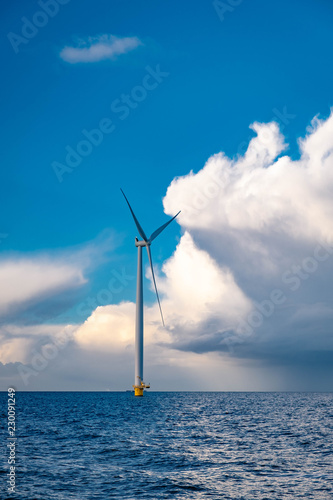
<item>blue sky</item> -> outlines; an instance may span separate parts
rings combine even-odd
[[[249,142],[257,134],[248,127],[253,123],[277,122],[288,146],[286,154],[294,161],[300,157],[298,140],[306,135],[307,128],[315,115],[328,118],[332,104],[332,69],[331,58],[333,9],[329,1],[255,1],[225,2],[216,3],[200,1],[164,2],[105,1],[73,0],[56,3],[57,14],[36,16],[48,2],[18,1],[2,3],[1,28],[2,37],[1,54],[3,67],[1,113],[2,212],[0,233],[8,235],[1,239],[2,262],[45,258],[49,261],[80,262],[76,285],[55,287],[45,295],[38,291],[38,300],[25,297],[23,310],[11,309],[1,322],[5,325],[81,324],[94,310],[78,316],[78,306],[105,288],[114,272],[133,276],[136,268],[134,238],[136,231],[120,191],[122,186],[148,234],[167,219],[162,202],[170,183],[176,178],[200,171],[210,156],[223,151],[230,159],[244,154]],[[72,172],[63,174],[61,183],[53,168],[55,162],[66,164],[67,147],[77,150],[78,144],[86,138],[82,130],[93,131],[106,119],[111,120],[114,131],[103,134],[99,146],[91,146],[91,151]],[[65,47],[81,48],[103,43],[110,46],[115,40],[134,39],[132,47],[109,58],[86,62],[68,62],[62,55]],[[187,226],[174,223],[154,244],[153,255],[158,269],[170,258]],[[135,280],[131,279],[110,302],[116,304],[124,300],[133,301],[135,297]],[[126,117],[116,110],[115,100],[134,93],[138,98],[132,109],[127,107]],[[10,33],[21,36],[27,20],[45,23],[23,42],[18,42]],[[143,94],[137,88],[157,72],[163,75],[149,80],[151,88]],[[192,236],[200,248],[208,251],[201,236],[193,232]],[[149,304],[153,307],[154,299],[147,280],[145,293]],[[246,295],[251,294],[239,276],[236,281]],[[315,294],[307,300],[312,303],[321,302]],[[87,264],[80,260],[83,254],[89,255]],[[183,209],[181,196],[175,211]],[[285,386],[281,383],[272,384],[272,388]],[[22,362],[13,356],[9,362]]]

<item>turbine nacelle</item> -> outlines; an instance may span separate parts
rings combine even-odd
[[[137,236],[135,239],[135,246],[137,247],[141,246],[139,247],[144,247],[148,245],[150,246],[152,244],[149,242],[147,242],[143,240],[138,240]]]

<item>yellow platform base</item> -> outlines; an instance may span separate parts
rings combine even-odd
[[[140,387],[134,387],[134,392],[135,396],[143,396],[143,391],[144,389]]]

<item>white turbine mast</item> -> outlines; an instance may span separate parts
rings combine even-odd
[[[148,239],[146,235],[133,211],[131,206],[127,198],[122,189],[120,189],[128,205],[142,241],[135,237],[135,245],[138,249],[137,279],[136,302],[136,317],[135,340],[135,381],[133,386],[135,396],[143,396],[143,389],[151,387],[143,382],[143,341],[144,337],[143,314],[143,295],[142,272],[142,247],[146,247],[152,275],[154,285],[162,321],[163,326],[165,326],[159,297],[154,273],[150,246],[153,240],[179,215],[180,211],[168,221],[153,232]]]

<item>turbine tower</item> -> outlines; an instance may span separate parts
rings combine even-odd
[[[136,303],[136,318],[135,341],[135,380],[133,385],[135,396],[143,396],[143,389],[151,387],[143,382],[143,298],[142,267],[142,247],[146,247],[156,294],[161,316],[163,326],[165,326],[159,297],[157,289],[153,267],[150,247],[153,240],[178,216],[179,212],[167,222],[154,231],[148,239],[146,235],[134,213],[129,202],[122,189],[120,189],[127,203],[137,228],[142,240],[135,239],[135,245],[138,249],[137,278]]]

